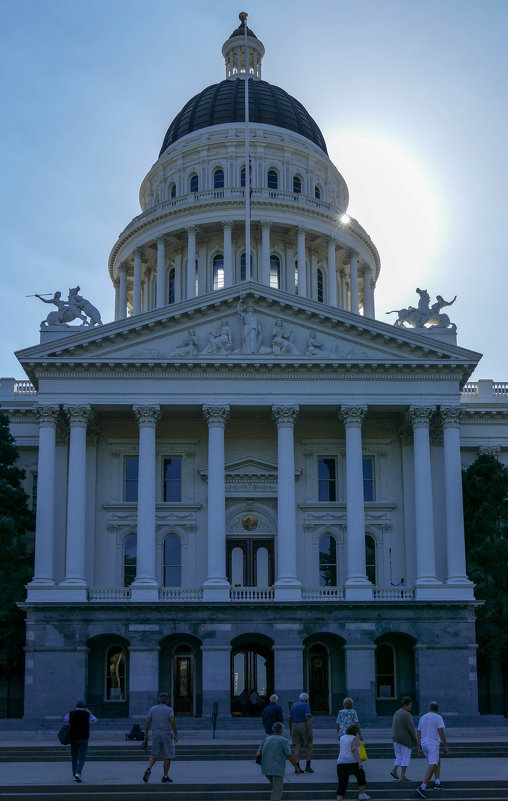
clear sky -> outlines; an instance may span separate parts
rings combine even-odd
[[[226,77],[220,47],[238,24],[238,11],[249,12],[249,26],[266,46],[262,77],[301,100],[323,131],[331,158],[349,185],[351,214],[364,226],[380,251],[382,269],[376,292],[377,319],[393,321],[386,311],[416,303],[416,286],[457,301],[449,313],[458,326],[458,344],[485,354],[473,377],[507,381],[508,251],[508,0],[323,0],[259,1],[251,6],[222,0],[187,0],[0,0],[1,138],[1,237],[2,303],[0,337],[0,376],[25,377],[12,351],[39,343],[39,324],[50,308],[28,294],[62,292],[79,283],[83,295],[101,310],[103,321],[112,321],[114,293],[107,270],[108,255],[120,231],[139,212],[138,191],[142,179],[157,157],[166,129],[187,100],[208,85]]]

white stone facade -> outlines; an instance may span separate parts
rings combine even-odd
[[[116,293],[116,319],[104,326],[42,331],[40,343],[17,354],[30,381],[0,380],[0,404],[9,415],[29,493],[37,510],[34,577],[27,590],[27,651],[25,697],[27,714],[41,716],[84,695],[102,717],[144,715],[158,689],[169,689],[177,715],[205,715],[218,700],[221,715],[245,713],[242,691],[277,692],[284,705],[308,689],[315,714],[335,713],[344,693],[353,697],[363,721],[392,712],[402,694],[412,694],[422,709],[433,698],[458,715],[477,713],[473,587],[466,575],[460,473],[486,447],[508,463],[508,384],[466,383],[481,355],[458,347],[455,331],[398,328],[375,320],[374,292],[380,266],[376,248],[359,223],[347,217],[348,187],[323,150],[304,136],[276,125],[251,123],[251,278],[245,275],[244,192],[240,173],[245,164],[244,123],[210,125],[184,136],[165,150],[143,181],[140,192],[142,213],[127,226],[112,250],[108,267]],[[241,81],[244,58],[237,36],[225,56],[229,80]],[[260,78],[262,47],[257,39],[256,57],[250,60],[254,78]],[[278,175],[277,189],[266,184],[269,170]],[[217,169],[223,171],[224,186],[213,186]],[[198,176],[198,190],[189,191],[192,176]]]

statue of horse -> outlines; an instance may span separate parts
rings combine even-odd
[[[398,317],[394,324],[399,327],[404,327],[423,328],[427,324],[433,327],[446,328],[456,331],[456,325],[450,322],[450,317],[446,314],[440,314],[443,307],[452,305],[455,301],[457,296],[450,302],[446,302],[440,295],[436,296],[436,303],[429,307],[430,298],[428,292],[418,288],[416,290],[420,297],[418,308],[410,306],[407,308],[385,312],[388,314],[397,313]]]

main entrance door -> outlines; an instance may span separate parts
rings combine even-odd
[[[176,716],[192,716],[194,713],[194,700],[193,695],[194,679],[193,675],[194,671],[193,656],[185,646],[178,649],[174,656],[173,675],[173,708]]]
[[[328,650],[322,645],[317,644],[312,646],[309,652],[309,701],[313,714],[318,714],[329,715],[329,690],[328,667]]]
[[[231,714],[235,716],[245,715],[258,716],[268,701],[269,697],[273,692],[273,653],[269,648],[256,644],[247,644],[233,648],[231,656]],[[259,707],[252,703],[252,692],[259,696]]]

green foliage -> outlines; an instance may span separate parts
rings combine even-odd
[[[491,455],[481,455],[463,474],[464,514],[468,575],[475,584],[476,598],[484,600],[484,604],[477,612],[477,637],[480,650],[486,653],[503,652],[508,648],[508,470]]]
[[[16,606],[17,602],[23,601],[25,596],[25,584],[30,580],[32,573],[32,555],[28,547],[27,532],[32,531],[34,527],[33,515],[28,506],[28,499],[21,484],[25,472],[16,466],[17,452],[14,440],[10,432],[8,420],[5,414],[0,412],[0,667],[10,672],[18,669],[23,660],[24,624],[24,615]]]

